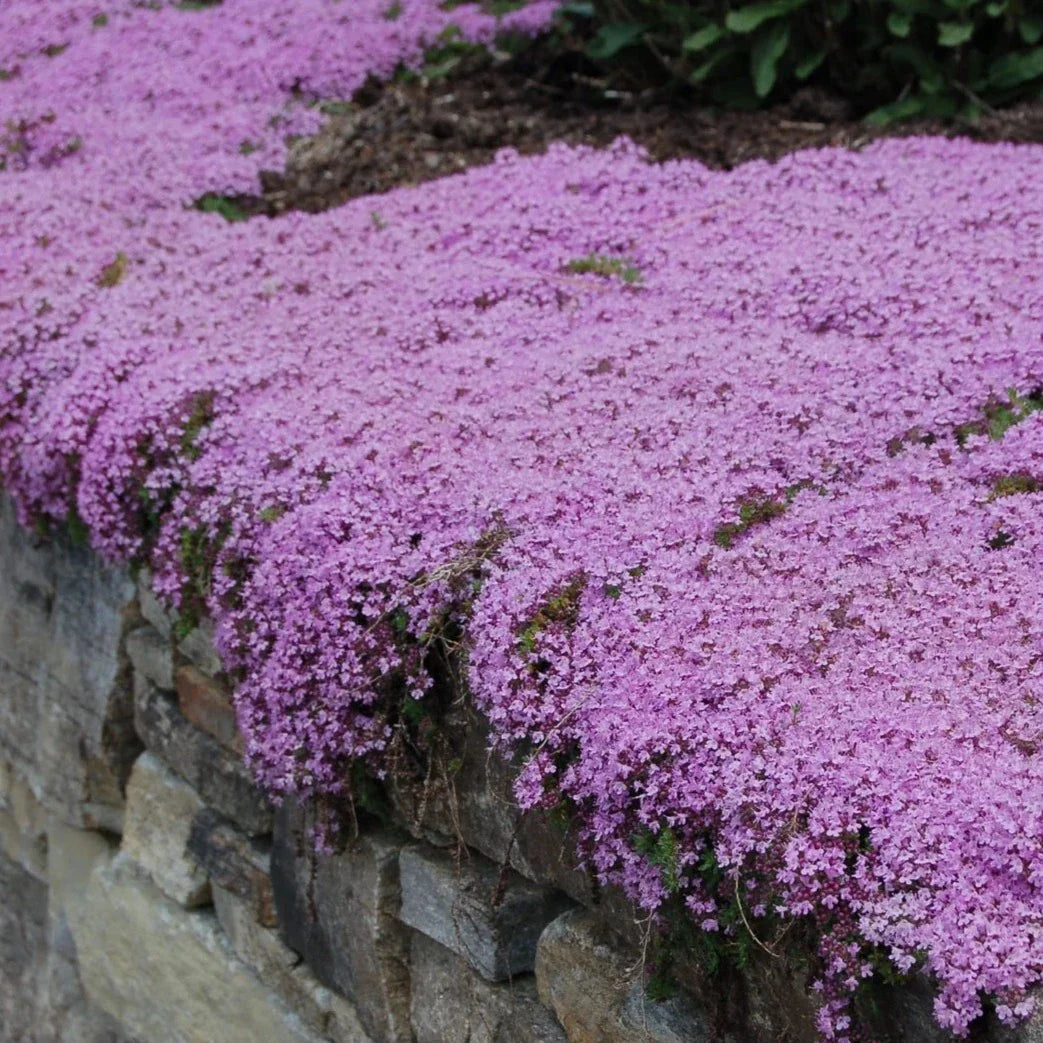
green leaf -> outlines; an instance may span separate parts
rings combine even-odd
[[[724,23],[730,31],[742,34],[753,32],[765,22],[778,18],[804,5],[808,0],[767,0],[767,2],[756,3],[728,13]]]
[[[991,17],[997,17],[1003,15],[1006,11],[1008,6],[1009,0],[994,0],[986,5],[986,13]]]
[[[642,23],[624,22],[622,23],[610,23],[602,26],[594,39],[588,47],[588,55],[597,60],[609,60],[622,50],[639,42],[648,27]]]
[[[594,4],[588,0],[573,0],[573,2],[564,3],[557,9],[559,13],[570,14],[578,16],[592,18],[595,14]]]
[[[725,47],[714,54],[689,74],[689,81],[695,85],[699,85],[709,78],[724,61],[734,56],[736,52],[735,47]]]
[[[910,95],[910,96],[890,104],[878,108],[870,112],[865,118],[865,122],[875,126],[885,126],[903,119],[922,114],[925,109],[925,99],[919,95]]]
[[[759,98],[764,98],[770,93],[776,82],[778,62],[788,48],[790,37],[790,28],[786,22],[776,22],[759,33],[751,49],[750,68],[755,92]]]
[[[907,12],[892,12],[888,17],[887,22],[887,26],[890,32],[895,36],[903,39],[908,36],[912,25],[912,15]]]
[[[1019,86],[1043,75],[1043,47],[1028,51],[1004,55],[991,64],[988,79],[990,86],[996,89],[1005,89]]]
[[[1032,45],[1038,43],[1043,36],[1043,16],[1026,15],[1021,18],[1018,23],[1018,29],[1022,39],[1027,44]]]
[[[889,47],[888,52],[893,59],[911,66],[918,76],[922,90],[929,94],[935,94],[942,90],[945,84],[945,77],[941,68],[930,55],[914,43],[901,43]]]
[[[975,32],[973,23],[944,22],[939,25],[938,42],[941,47],[958,47],[969,41]]]
[[[712,23],[686,36],[682,44],[682,49],[686,52],[695,52],[703,50],[715,43],[725,35],[725,31],[723,27],[717,24]]]
[[[826,56],[826,51],[822,49],[808,56],[797,65],[794,74],[798,81],[803,81],[807,79],[820,67]]]

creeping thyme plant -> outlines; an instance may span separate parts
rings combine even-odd
[[[105,557],[150,564],[159,592],[186,612],[214,616],[253,770],[272,794],[342,794],[360,759],[379,771],[396,693],[426,698],[426,651],[450,630],[467,656],[469,687],[502,748],[523,760],[517,796],[527,808],[567,802],[578,811],[588,864],[651,911],[680,900],[703,932],[758,931],[781,918],[814,925],[823,1038],[849,1036],[848,1000],[880,961],[936,979],[938,1021],[964,1034],[988,995],[1006,1021],[1031,1010],[1025,990],[1043,978],[1043,521],[1043,149],[923,139],[804,153],[719,174],[690,161],[655,165],[626,141],[605,152],[553,146],[540,158],[503,153],[491,166],[319,214],[234,221],[197,201],[253,192],[259,170],[282,165],[288,136],[317,128],[322,98],[346,98],[368,76],[416,66],[451,22],[466,40],[546,26],[554,4],[533,3],[498,14],[479,6],[379,0],[230,0],[207,6],[103,0],[6,0],[0,19],[0,471],[25,524],[72,525]]]

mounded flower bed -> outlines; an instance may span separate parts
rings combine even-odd
[[[400,3],[228,0],[218,6],[25,1],[0,12],[0,473],[26,525],[70,526],[107,557],[146,564],[188,622],[203,609],[216,618],[252,766],[271,793],[347,798],[360,763],[378,774],[393,736],[434,712],[433,661],[465,661],[470,694],[522,768],[517,793],[524,806],[569,805],[578,813],[589,863],[651,910],[684,904],[711,950],[785,949],[801,922],[815,940],[824,1037],[848,1035],[847,1001],[869,974],[923,971],[938,981],[937,1019],[963,1034],[988,996],[1003,1020],[1028,1013],[1025,989],[1043,978],[1042,616],[1043,490],[1043,149],[921,139],[797,155],[720,174],[690,162],[655,166],[625,141],[606,153],[560,147],[314,215],[227,222],[262,168],[281,165],[288,136],[318,127],[316,99],[348,96],[368,75],[415,63],[450,21],[470,40],[544,25],[555,5],[538,2],[504,15],[413,0]]]

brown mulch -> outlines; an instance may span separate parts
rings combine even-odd
[[[857,147],[882,136],[921,134],[961,134],[983,140],[1043,142],[1043,101],[985,115],[977,124],[957,126],[917,120],[886,128],[873,127],[853,117],[846,102],[815,89],[804,89],[783,105],[756,112],[721,111],[698,104],[690,98],[631,94],[609,88],[579,54],[554,54],[538,47],[507,60],[468,58],[449,76],[368,83],[352,100],[334,105],[325,128],[316,136],[294,145],[285,171],[262,174],[263,196],[251,201],[250,210],[277,214],[290,209],[323,210],[355,197],[432,179],[489,161],[498,149],[511,146],[523,153],[541,152],[552,140],[603,146],[624,134],[646,147],[656,160],[691,156],[714,168],[728,169],[754,158],[773,160],[799,148],[833,146]]]

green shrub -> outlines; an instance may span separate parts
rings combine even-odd
[[[808,82],[821,84],[851,99],[860,110],[879,122],[916,115],[973,118],[984,109],[1043,94],[1043,4],[1038,0],[753,0],[591,0],[563,4],[564,16],[593,27],[595,33],[588,49],[589,56],[632,79],[682,81],[706,91],[716,102],[749,108]]]

